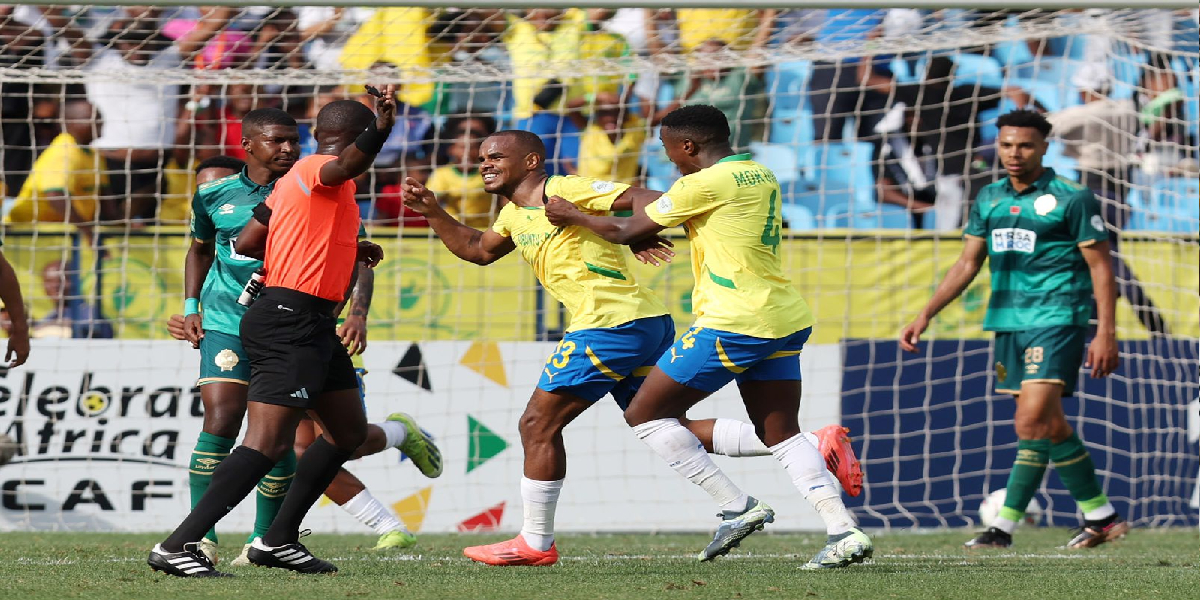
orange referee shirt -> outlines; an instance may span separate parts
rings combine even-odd
[[[319,172],[322,166],[338,157],[329,155],[313,155],[297,161],[288,173],[278,181],[266,204],[272,209],[264,259],[266,271],[265,285],[269,287],[284,287],[336,302],[342,302],[355,266],[360,218],[359,209],[354,197],[356,187],[352,180],[333,187],[321,184]]]

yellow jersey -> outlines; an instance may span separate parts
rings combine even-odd
[[[60,192],[69,197],[73,212],[85,221],[93,221],[97,215],[100,189],[107,184],[107,175],[103,172],[98,155],[89,148],[79,145],[72,136],[64,132],[55,137],[52,142],[37,158],[28,177],[22,186],[10,212],[5,218],[5,222],[66,222],[67,216],[56,211],[45,197],[48,192]]]
[[[681,178],[660,198],[646,207],[646,215],[656,223],[668,227],[684,224],[690,244],[693,272],[695,279],[692,299],[695,325],[760,338],[779,339],[813,325],[815,320],[806,302],[784,274],[778,250],[780,241],[780,187],[773,173],[766,167],[750,159],[750,153],[728,156],[712,166]]]
[[[644,122],[641,118],[631,115],[626,120],[619,138],[614,144],[605,130],[593,124],[586,128],[580,139],[577,175],[601,179],[609,179],[624,183],[633,183],[638,174],[639,158],[646,136]]]
[[[493,222],[495,206],[494,195],[485,191],[483,181],[477,169],[465,173],[454,165],[446,165],[433,170],[425,186],[436,193],[439,199],[445,203],[447,211],[468,226],[479,229],[485,229]]]
[[[560,228],[549,223],[543,207],[522,207],[510,202],[502,208],[492,229],[499,234],[512,239],[521,255],[532,267],[543,287],[568,310],[570,317],[567,332],[585,329],[613,327],[638,319],[668,314],[665,305],[648,290],[640,287],[627,263],[625,248],[604,240],[586,228],[575,226]],[[576,176],[562,176],[549,178],[545,184],[545,197],[560,196],[590,214],[607,214],[613,203],[629,186],[608,181]]]
[[[716,39],[722,41],[732,49],[744,49],[750,46],[759,20],[758,11],[743,9],[675,9],[680,44],[685,52],[692,52],[702,43],[710,39]]]

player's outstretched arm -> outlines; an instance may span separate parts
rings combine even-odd
[[[969,236],[964,239],[964,249],[958,260],[950,269],[935,291],[931,299],[914,320],[903,329],[900,335],[900,347],[909,352],[917,352],[921,334],[927,329],[930,320],[965,290],[977,275],[987,257],[986,246],[983,239]]]
[[[651,220],[644,211],[644,206],[636,207],[631,217],[613,217],[590,215],[581,211],[572,203],[560,197],[555,196],[548,199],[545,210],[546,215],[551,224],[558,226],[568,226],[575,225],[587,228],[609,242],[626,245],[646,239],[661,232],[665,227]]]
[[[328,186],[336,186],[353,179],[366,172],[390,135],[395,119],[396,106],[394,85],[383,86],[382,96],[376,99],[376,118],[367,129],[360,134],[354,143],[345,147],[336,159],[322,165],[319,175],[322,184]]]
[[[204,283],[215,259],[215,244],[213,240],[202,240],[193,238],[185,258],[185,267],[184,288],[185,298],[192,299],[199,299]],[[183,332],[186,340],[190,342],[194,347],[198,347],[200,341],[203,337],[202,315],[198,312],[184,316]]]
[[[19,282],[14,269],[1,252],[0,254],[0,298],[8,312],[11,322],[11,329],[4,360],[9,362],[9,367],[16,367],[25,363],[30,352],[29,331],[29,323]]]
[[[486,265],[496,261],[515,249],[515,245],[510,238],[501,235],[492,230],[482,231],[464,225],[448,214],[438,201],[436,194],[414,179],[410,177],[405,179],[401,189],[405,206],[424,216],[444,245],[460,259],[480,265]]]
[[[1115,322],[1116,287],[1115,279],[1112,269],[1110,247],[1108,241],[1101,241],[1080,248],[1089,269],[1097,307],[1097,327],[1095,336],[1088,349],[1085,366],[1092,368],[1091,377],[1100,378],[1109,375],[1120,365],[1116,339]]]

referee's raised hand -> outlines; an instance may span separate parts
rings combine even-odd
[[[382,91],[382,96],[376,97],[375,104],[375,111],[377,115],[376,124],[377,129],[382,130],[390,129],[395,123],[396,102],[395,97],[396,90],[394,85],[389,84],[384,86],[374,86]]]
[[[363,263],[369,268],[373,268],[383,259],[384,255],[382,248],[375,243],[363,240],[358,242],[357,251],[357,261]]]

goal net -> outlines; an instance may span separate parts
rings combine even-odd
[[[1200,222],[1197,10],[1032,10],[792,9],[445,9],[437,8],[0,6],[0,156],[4,197],[3,251],[21,283],[35,343],[28,366],[0,372],[0,459],[0,529],[160,530],[174,525],[188,510],[188,466],[204,412],[196,384],[200,354],[167,336],[165,320],[182,309],[184,260],[196,165],[217,155],[245,158],[240,120],[252,108],[283,108],[299,122],[302,155],[316,152],[312,121],[322,106],[342,98],[372,103],[362,84],[396,84],[401,102],[397,126],[357,193],[368,232],[388,253],[375,277],[365,364],[369,419],[404,410],[435,435],[446,456],[446,475],[426,481],[392,450],[348,465],[414,531],[516,530],[520,524],[521,449],[516,422],[568,318],[516,255],[485,268],[459,262],[399,199],[403,177],[424,181],[464,223],[486,229],[500,208],[472,166],[481,136],[501,128],[533,130],[547,143],[547,170],[665,190],[679,176],[657,142],[657,121],[679,104],[712,103],[729,117],[734,147],[771,168],[782,185],[783,264],[820,321],[804,355],[803,427],[812,430],[838,420],[850,428],[867,477],[863,494],[849,501],[863,524],[876,529],[976,525],[980,500],[1003,486],[1016,451],[1012,398],[994,392],[996,362],[982,322],[990,290],[986,271],[932,325],[919,354],[903,354],[896,339],[961,251],[961,227],[977,190],[1003,176],[993,146],[998,115],[1020,108],[1044,112],[1055,126],[1044,164],[1095,192],[1102,204],[1121,295],[1117,320],[1122,367],[1106,380],[1081,375],[1064,409],[1091,451],[1108,494],[1121,513],[1140,526],[1197,524],[1200,426],[1197,341],[1200,336]],[[566,530],[702,530],[713,525],[706,498],[646,452],[607,399],[566,430],[571,467],[557,523]],[[802,530],[820,526],[774,460],[716,458],[747,491],[780,507],[780,527]],[[690,320],[692,276],[682,235],[672,265],[634,268],[636,276],[668,302],[680,332]],[[1051,469],[1037,497],[1048,525],[1075,525],[1078,509]],[[308,518],[317,531],[368,532],[350,516],[323,500]],[[747,419],[732,385],[688,416]],[[253,518],[249,501],[222,528],[245,531]]]

